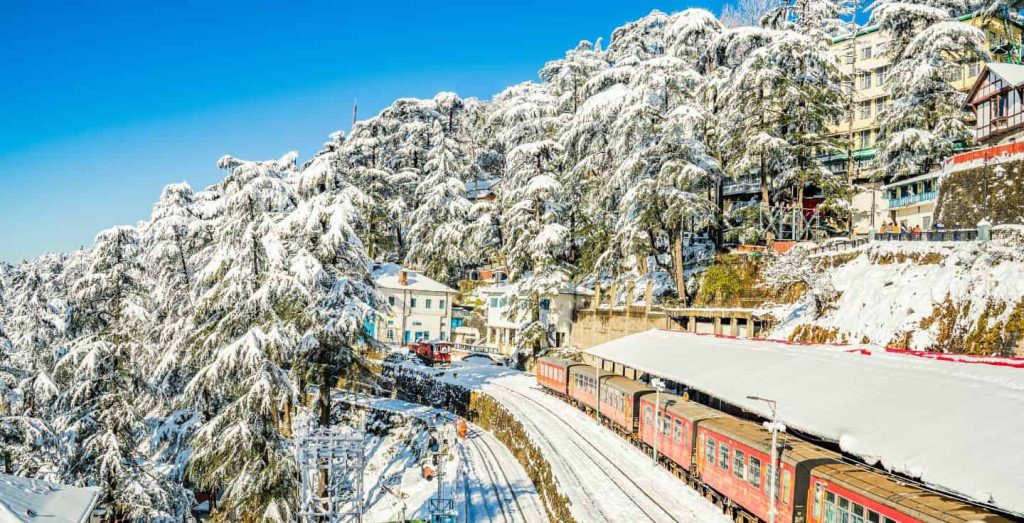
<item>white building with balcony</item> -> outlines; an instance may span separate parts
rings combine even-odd
[[[438,340],[451,341],[452,325],[452,302],[458,291],[432,279],[416,271],[391,263],[373,263],[372,276],[387,302],[391,311],[367,326],[369,333],[377,340],[387,344],[402,345],[422,340]]]
[[[523,329],[529,322],[524,313],[515,314],[512,307],[515,299],[514,289],[511,285],[488,286],[480,289],[485,298],[486,322],[486,333],[483,341],[485,345],[498,348],[502,354],[511,355]],[[570,287],[558,294],[541,300],[539,322],[548,327],[553,347],[564,347],[568,341],[576,311],[586,306],[586,301],[593,295],[593,291],[580,287]]]
[[[941,174],[939,171],[895,182],[882,187],[887,201],[887,224],[898,223],[903,229],[912,229],[917,226],[924,230],[930,229],[933,222],[933,215],[938,195],[938,181]]]

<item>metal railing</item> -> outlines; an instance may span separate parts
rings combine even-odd
[[[761,184],[760,180],[742,179],[739,180],[722,182],[722,195],[731,195],[759,191],[761,188]]]
[[[859,239],[832,241],[823,245],[821,245],[811,250],[812,253],[839,252],[852,249],[868,243],[869,239],[867,238],[859,238]]]
[[[453,350],[465,352],[488,354],[501,354],[499,347],[472,344],[458,343],[452,343],[451,346]]]
[[[917,194],[904,196],[897,198],[888,198],[888,205],[889,209],[907,206],[937,199],[938,191],[927,191]]]
[[[952,241],[975,241],[978,237],[978,233],[977,229],[957,229],[955,230],[934,230],[917,232],[909,231],[897,233],[890,232],[886,233],[877,233],[874,238],[878,241],[929,241],[933,242]]]

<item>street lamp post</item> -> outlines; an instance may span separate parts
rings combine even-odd
[[[772,434],[771,443],[771,449],[770,472],[768,480],[769,484],[769,523],[775,523],[775,517],[777,510],[777,484],[776,479],[780,477],[778,470],[778,461],[779,453],[777,450],[777,442],[778,432],[784,432],[786,429],[784,425],[778,422],[776,405],[776,401],[770,399],[748,395],[747,399],[762,401],[768,404],[771,411],[771,422],[765,423],[766,428],[770,429]]]
[[[652,378],[650,381],[651,385],[656,388],[655,415],[655,433],[653,439],[653,463],[656,467],[658,463],[658,441],[661,436],[662,430],[662,422],[663,418],[660,411],[661,407],[660,400],[660,393],[665,389],[665,385],[664,381],[658,378]]]

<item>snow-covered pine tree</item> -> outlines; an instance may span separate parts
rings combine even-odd
[[[423,178],[416,192],[417,205],[409,218],[410,227],[408,236],[409,250],[406,258],[407,262],[420,267],[431,277],[447,282],[457,276],[466,260],[464,245],[470,203],[465,197],[466,160],[463,145],[459,141],[462,136],[454,115],[463,102],[451,93],[443,93],[436,98],[442,118],[434,124],[432,145],[427,154],[427,160],[423,167]]]
[[[303,313],[310,321],[299,342],[292,372],[298,379],[299,390],[304,390],[306,384],[316,384],[318,388],[317,417],[322,425],[330,424],[330,392],[339,377],[349,371],[352,363],[358,360],[357,347],[361,344],[365,323],[386,307],[382,296],[376,291],[369,271],[370,261],[357,233],[365,219],[361,212],[366,196],[336,171],[315,160],[304,168],[298,179],[301,200],[295,210],[291,211],[278,228],[283,238],[291,247],[293,274],[309,292]]]
[[[746,58],[733,74],[726,95],[728,101],[722,114],[727,140],[726,149],[731,160],[727,167],[735,177],[757,172],[762,184],[761,206],[779,205],[801,208],[806,184],[813,184],[825,191],[825,196],[840,205],[846,195],[845,182],[825,168],[821,160],[822,155],[839,148],[839,144],[829,136],[828,124],[842,113],[841,75],[836,57],[813,38],[788,31],[773,31],[769,43],[757,49]]]
[[[195,323],[202,325],[201,336],[195,339],[192,360],[199,369],[184,391],[182,403],[202,413],[203,425],[195,432],[187,475],[199,489],[222,492],[222,508],[229,517],[248,518],[264,521],[290,521],[295,515],[297,470],[287,445],[289,403],[297,391],[289,378],[287,365],[294,359],[302,332],[309,328],[313,319],[303,314],[310,291],[295,274],[305,269],[300,260],[292,265],[291,250],[276,227],[284,215],[295,208],[298,196],[285,178],[295,171],[295,154],[291,153],[276,161],[259,162],[243,161],[226,155],[217,164],[229,174],[213,188],[224,195],[224,210],[214,227],[217,250],[197,275],[201,294]]]
[[[893,62],[887,81],[892,87],[892,100],[879,115],[880,128],[875,161],[886,180],[906,178],[927,173],[959,147],[968,146],[974,139],[961,109],[965,95],[955,89],[948,79],[959,75],[965,64],[986,60],[989,56],[984,34],[979,28],[950,20],[968,7],[963,2],[950,0],[929,0],[910,2],[876,0],[870,7],[872,21],[891,34],[891,40],[886,50]]]
[[[60,414],[54,423],[67,440],[69,451],[63,479],[81,483],[98,482],[115,517],[156,521],[179,521],[188,511],[192,497],[182,486],[149,463],[142,451],[146,430],[142,406],[149,390],[144,380],[142,345],[148,318],[135,227],[121,226],[101,232],[88,256],[88,268],[73,288],[74,298],[69,329],[76,337],[66,354],[56,364],[56,377],[61,385]]]

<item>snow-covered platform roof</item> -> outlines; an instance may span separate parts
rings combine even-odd
[[[746,398],[751,395],[776,400],[781,420],[789,427],[838,443],[843,451],[923,481],[1024,515],[1024,450],[1018,440],[1024,432],[1024,369],[1021,360],[969,358],[930,358],[868,346],[802,345],[776,341],[730,338],[651,329],[590,348],[592,355],[687,385],[769,419],[770,412],[766,403]]]
[[[86,488],[67,486],[29,478],[0,474],[0,521],[21,522],[32,523],[42,521],[53,523],[82,523],[88,521],[101,489],[92,487]]]

